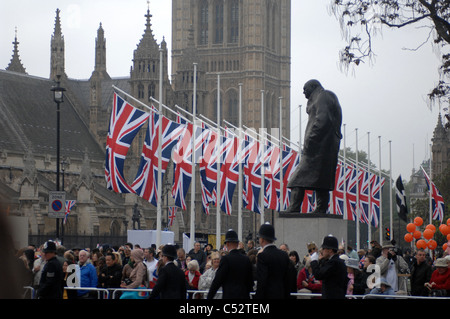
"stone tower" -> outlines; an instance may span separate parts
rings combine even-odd
[[[432,176],[429,176],[432,178],[439,175],[445,171],[449,167],[450,163],[450,136],[449,132],[444,127],[441,114],[439,114],[438,118],[438,122],[434,131],[432,141]]]
[[[290,137],[289,111],[290,107],[290,80],[291,22],[291,0],[172,0],[172,58],[172,79],[180,76],[180,67],[185,51],[189,48],[191,24],[193,28],[193,42],[205,73],[205,91],[209,93],[198,107],[204,115],[213,120],[217,118],[217,75],[220,74],[221,88],[221,118],[237,126],[238,118],[239,84],[242,84],[243,125],[259,130],[261,126],[261,105],[264,98],[264,120],[263,127],[268,129],[279,128],[280,96],[282,104],[282,118],[283,136]]]
[[[90,108],[89,125],[91,130],[98,140],[101,140],[99,134],[100,132],[104,138],[104,127],[101,127],[99,122],[101,119],[99,118],[102,104],[102,84],[104,80],[109,80],[111,79],[106,69],[106,40],[104,36],[104,31],[101,22],[98,31],[97,29],[97,34],[95,50],[95,64],[94,69],[89,80],[90,86]]]
[[[65,46],[64,37],[62,34],[61,24],[60,17],[60,11],[58,8],[56,11],[55,25],[54,28],[54,32],[51,38],[51,48],[50,75],[50,79],[56,81],[58,75],[61,76],[61,79],[67,79],[67,76],[65,72]]]

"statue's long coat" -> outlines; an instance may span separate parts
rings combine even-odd
[[[314,190],[333,190],[335,185],[335,176],[341,139],[342,111],[337,96],[332,92],[319,87],[312,94],[308,100],[306,112],[309,116],[305,134],[302,157],[299,165],[293,174],[287,185],[288,188],[299,187]]]

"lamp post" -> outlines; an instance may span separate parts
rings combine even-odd
[[[60,104],[64,102],[63,97],[64,99],[64,94],[65,88],[60,87],[60,75],[57,76],[56,86],[52,87],[51,91],[53,92],[53,99],[57,106],[57,126],[56,130],[57,140],[57,145],[56,150],[57,148],[56,171],[56,191],[60,191]],[[59,217],[56,220],[56,237],[59,238]]]

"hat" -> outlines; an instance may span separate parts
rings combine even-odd
[[[444,258],[438,258],[435,263],[435,267],[439,267],[446,268],[448,267],[448,263],[446,259]]]
[[[357,259],[353,258],[350,258],[346,260],[345,263],[347,267],[355,269],[360,269],[359,265],[359,261]]]
[[[56,252],[56,246],[55,242],[49,240],[49,241],[46,242],[43,247],[43,252],[45,253],[52,252]]]
[[[380,285],[382,284],[388,287],[391,287],[391,284],[385,279],[387,278],[382,277],[380,280]]]
[[[338,242],[337,238],[330,234],[331,235],[326,236],[323,240],[322,246],[320,247],[327,249],[332,249],[337,251],[338,249]]]
[[[229,229],[226,234],[225,237],[225,243],[230,242],[239,242],[238,236],[236,232],[232,229]]]
[[[262,238],[270,241],[274,241],[276,240],[275,235],[275,231],[273,226],[268,223],[264,223],[266,224],[261,225],[260,230],[259,228],[258,236]]]
[[[162,251],[162,255],[171,258],[176,259],[177,257],[177,252],[175,246],[174,246],[170,244],[167,244],[163,246]]]
[[[393,245],[389,242],[385,243],[384,243],[382,247],[382,249],[387,249],[394,248],[394,245]]]

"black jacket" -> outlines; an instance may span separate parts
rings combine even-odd
[[[257,257],[256,273],[257,281],[257,287],[254,299],[288,299],[290,296],[291,283],[290,282],[291,275],[289,270],[290,264],[290,260],[287,253],[279,249],[273,245],[267,245]]]
[[[428,296],[429,292],[427,288],[423,286],[427,282],[429,282],[432,274],[432,267],[427,263],[429,262],[425,261],[420,264],[414,263],[412,267],[410,280],[411,284],[411,295],[416,296]]]
[[[209,291],[207,298],[212,299],[221,286],[223,291],[222,299],[250,299],[250,292],[252,291],[253,283],[252,265],[249,258],[239,250],[233,249],[226,255],[222,257]]]
[[[57,259],[56,257],[52,257],[44,266],[41,276],[38,290],[37,295],[39,299],[63,299],[63,272],[61,263]]]
[[[165,266],[161,268],[159,272],[157,281],[155,285],[149,298],[152,299],[160,298],[161,299],[186,299],[187,287],[187,283],[184,272],[179,268],[172,262],[168,262]]]
[[[118,264],[114,264],[113,266],[109,267],[108,268],[105,264],[104,268],[103,266],[98,277],[98,288],[116,288],[120,287],[122,276],[122,271],[123,267],[122,266]]]
[[[311,262],[311,266],[315,279],[322,281],[322,299],[345,299],[347,289],[347,285],[349,280],[347,274],[347,269],[344,261],[338,257],[340,256],[336,254],[329,259],[317,261],[315,260]]]

